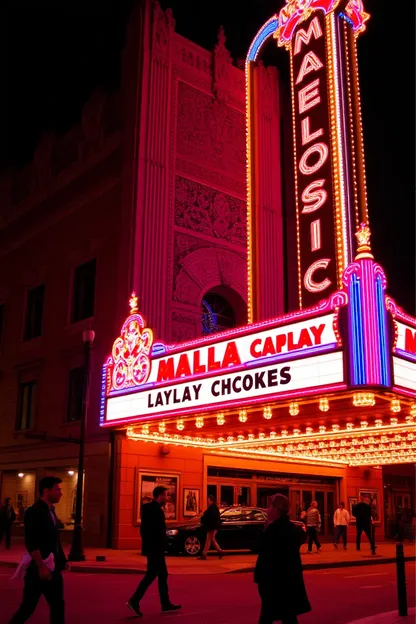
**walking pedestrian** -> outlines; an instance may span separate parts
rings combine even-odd
[[[318,534],[320,529],[321,523],[321,517],[318,508],[318,504],[316,501],[312,501],[306,515],[306,525],[308,537],[308,554],[312,554],[312,546],[314,542],[318,553],[321,552],[321,545],[318,538]]]
[[[34,612],[41,596],[44,596],[50,607],[50,624],[65,624],[65,606],[63,592],[63,580],[62,571],[68,568],[67,560],[62,548],[59,535],[58,520],[55,514],[55,504],[59,503],[62,493],[60,486],[62,481],[59,477],[48,476],[40,479],[39,488],[40,498],[30,507],[26,511],[24,517],[26,554],[23,558],[19,567],[26,570],[24,582],[23,600],[18,610],[10,620],[10,624],[24,624]]]
[[[402,509],[401,514],[401,522],[402,528],[401,532],[403,542],[406,538],[412,545],[413,541],[413,533],[412,528],[413,512],[406,502]]]
[[[271,507],[268,511],[268,516],[271,521],[264,532],[255,568],[254,579],[258,586],[259,594],[261,598],[261,609],[259,624],[271,624],[276,621],[280,621],[284,624],[298,624],[297,615],[309,612],[311,608],[304,583],[300,552],[300,548],[305,539],[305,532],[289,520],[289,503],[288,498],[278,493],[271,499]]]
[[[0,509],[0,545],[5,535],[6,550],[9,550],[11,546],[11,530],[12,526],[16,519],[16,514],[13,507],[11,503],[11,498],[7,497],[4,504]]]
[[[369,502],[364,496],[360,496],[360,503],[354,506],[353,510],[353,514],[356,519],[356,550],[361,551],[361,535],[363,530],[369,540],[372,554],[375,555],[376,546],[375,545],[374,535],[372,529],[373,520],[371,508]]]
[[[201,518],[201,523],[205,530],[206,534],[205,546],[199,559],[206,560],[208,551],[211,545],[212,544],[218,553],[220,560],[224,555],[224,553],[216,540],[216,535],[220,527],[221,522],[219,509],[216,503],[215,497],[212,495],[208,495],[208,506]]]
[[[143,615],[140,609],[140,602],[149,587],[156,578],[158,578],[158,587],[162,611],[164,612],[180,610],[181,605],[174,605],[170,600],[167,580],[168,574],[165,557],[166,543],[166,528],[165,517],[163,509],[167,501],[167,489],[162,486],[156,486],[153,491],[153,500],[143,506],[140,530],[142,541],[142,552],[147,558],[147,570],[145,575],[139,584],[135,592],[127,602],[127,606],[131,610],[139,617]]]
[[[343,540],[344,550],[348,549],[347,548],[347,530],[350,519],[349,512],[345,508],[345,504],[342,502],[340,502],[338,507],[334,514],[335,538],[334,544],[335,548],[338,548],[338,543],[341,536]]]

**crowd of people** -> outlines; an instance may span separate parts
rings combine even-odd
[[[321,526],[321,517],[317,502],[313,501],[301,517],[306,530],[289,519],[290,506],[288,498],[281,494],[275,494],[270,501],[254,574],[261,602],[259,624],[271,624],[279,620],[283,624],[298,624],[298,615],[309,612],[311,608],[304,583],[300,550],[307,538],[309,554],[314,543],[319,553],[322,549],[318,537]],[[24,519],[26,551],[13,578],[25,579],[22,603],[11,619],[9,624],[22,624],[28,620],[35,610],[42,594],[50,606],[50,624],[65,624],[65,608],[63,596],[63,571],[68,569],[68,563],[60,542],[60,523],[54,511],[62,496],[59,477],[48,476],[39,481],[39,499],[26,511]],[[168,584],[168,573],[165,556],[166,544],[166,526],[164,509],[167,499],[167,489],[163,486],[156,486],[153,492],[153,500],[143,506],[140,530],[142,541],[142,553],[147,557],[147,572],[125,605],[138,617],[142,617],[141,602],[153,581],[157,579],[162,612],[180,611],[181,605],[173,603],[170,598]],[[200,558],[204,560],[211,545],[216,549],[220,558],[224,554],[215,537],[221,525],[220,511],[214,497],[209,495],[207,508],[202,517],[201,522],[206,534],[205,546]],[[356,549],[360,550],[362,532],[368,537],[372,553],[376,552],[374,524],[370,502],[362,496],[360,501],[352,510],[356,523]],[[347,547],[347,528],[351,518],[342,501],[334,513],[334,545],[337,549],[341,538],[345,550]],[[6,548],[10,548],[11,530],[15,514],[9,497],[0,509],[0,540],[6,536]],[[413,515],[411,508],[402,510],[404,534],[409,540],[413,540],[411,523]]]

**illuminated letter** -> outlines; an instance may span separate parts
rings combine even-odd
[[[324,130],[321,128],[311,134],[310,131],[310,118],[309,116],[301,120],[301,125],[302,145],[305,145],[313,141],[323,134]]]
[[[323,64],[314,52],[310,51],[304,57],[296,80],[296,84],[300,83],[306,75],[313,71],[317,71],[323,67]]]
[[[305,274],[304,279],[304,285],[306,289],[310,292],[315,293],[321,292],[326,289],[330,286],[332,282],[327,277],[321,282],[316,282],[313,280],[313,276],[316,271],[320,269],[326,269],[331,261],[330,259],[323,259],[315,262],[309,267]]]
[[[180,357],[178,364],[178,366],[176,372],[176,377],[189,376],[191,375],[191,372],[188,357],[186,353],[183,353]]]
[[[174,361],[173,356],[167,360],[161,359],[159,363],[157,382],[172,380],[174,377]]]
[[[235,342],[231,340],[231,342],[227,344],[222,364],[222,368],[226,368],[232,366],[236,366],[241,365],[241,362],[238,350]]]
[[[321,247],[321,228],[320,219],[319,219],[312,222],[310,226],[311,244],[311,248],[312,252],[319,250]]]
[[[200,364],[200,350],[195,350],[193,356],[193,372],[194,374],[198,374],[206,372],[206,367],[204,364]]]
[[[305,175],[310,175],[314,173],[320,169],[327,159],[328,155],[328,148],[326,144],[322,143],[316,143],[308,148],[304,153],[301,158],[299,164],[299,170]],[[307,163],[309,156],[316,152],[318,155],[318,159],[316,163],[310,166]]]
[[[215,346],[208,348],[208,371],[220,369],[221,367],[221,362],[217,361],[215,361]]]
[[[325,184],[325,179],[321,179],[310,183],[304,190],[301,197],[302,201],[307,204],[309,203],[312,205],[303,207],[302,214],[307,214],[313,212],[317,210],[324,204],[327,199],[328,195],[326,190],[320,188]]]
[[[319,345],[322,344],[322,334],[325,328],[325,324],[322,324],[317,327],[313,325],[310,329],[310,330],[315,340],[315,345]]]
[[[261,339],[257,338],[251,343],[250,348],[250,353],[253,358],[256,358],[261,357],[261,351],[256,350],[257,347],[261,345]]]
[[[412,331],[410,328],[406,328],[405,335],[405,350],[408,352],[412,353],[416,353],[416,331]]]
[[[317,79],[301,89],[298,94],[299,114],[302,114],[315,106],[320,103],[321,99],[319,93],[319,77]]]
[[[307,46],[310,42],[313,33],[315,39],[319,38],[323,35],[320,25],[318,17],[315,17],[310,24],[307,32],[303,29],[299,29],[295,37],[294,51],[294,55],[297,55],[301,50],[302,45],[304,42]]]

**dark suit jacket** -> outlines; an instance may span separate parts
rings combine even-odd
[[[356,519],[357,525],[366,526],[371,524],[372,515],[371,513],[371,509],[370,505],[364,502],[361,502],[354,506],[353,511],[353,515]]]
[[[214,503],[213,503],[207,507],[201,518],[201,523],[206,531],[219,530],[221,522],[220,517],[220,512],[218,506]]]
[[[278,519],[270,524],[265,530],[256,565],[254,580],[258,585],[263,604],[267,609],[267,613],[275,620],[280,620],[311,611],[303,579],[302,564],[299,550],[305,539],[305,533],[286,516]]]
[[[146,556],[154,556],[163,555],[166,549],[167,544],[166,537],[166,527],[164,511],[158,502],[154,500],[143,506],[142,513],[140,532],[142,539],[142,554]]]
[[[56,524],[54,524],[50,510],[47,504],[40,499],[26,510],[24,517],[25,535],[25,544],[26,548],[29,553],[39,550],[43,559],[46,559],[52,552],[55,559],[55,567],[57,571],[64,569],[67,560],[61,545],[59,533],[59,522],[56,517]]]

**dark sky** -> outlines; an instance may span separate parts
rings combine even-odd
[[[42,132],[48,130],[61,133],[78,121],[82,106],[96,87],[117,88],[119,81],[120,52],[124,43],[125,26],[132,0],[74,0],[66,2],[7,0],[0,13],[1,63],[1,73],[7,85],[1,105],[0,167],[21,164],[29,160]],[[359,56],[363,119],[367,170],[369,206],[375,256],[386,270],[390,292],[408,312],[415,313],[415,117],[414,50],[415,28],[414,3],[408,2],[401,21],[392,12],[392,3],[385,0],[366,0],[365,5],[371,16],[366,33],[359,38]],[[162,7],[172,7],[178,32],[209,49],[215,44],[218,28],[223,23],[229,48],[234,58],[243,58],[253,37],[259,28],[270,16],[281,8],[282,0],[253,0],[246,3],[234,0],[214,0],[204,3],[193,0],[163,0]]]

